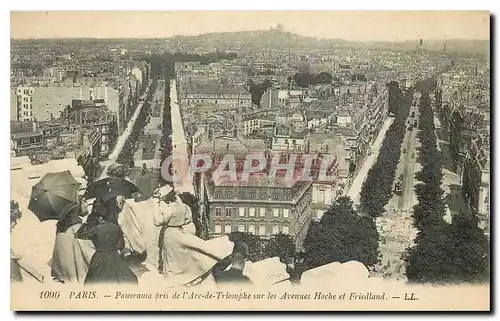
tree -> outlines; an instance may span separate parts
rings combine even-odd
[[[230,241],[235,242],[239,241],[244,243],[249,247],[248,260],[254,262],[259,261],[268,258],[264,255],[263,248],[263,243],[259,236],[250,233],[244,232],[233,232],[228,235]]]
[[[434,122],[434,116],[428,94],[424,91],[421,98],[419,123],[421,130],[419,134],[422,145],[420,149],[422,164],[422,170],[416,175],[422,183],[416,186],[416,192],[419,203],[415,206],[413,215],[414,225],[420,230],[415,240],[415,246],[409,249],[405,258],[406,264],[406,275],[411,282],[424,283],[447,283],[484,282],[489,280],[489,243],[482,230],[478,228],[478,222],[475,213],[462,213],[454,215],[451,226],[444,222],[445,206],[441,187],[442,175],[441,163],[437,149]],[[415,86],[425,90],[432,87],[432,82],[424,82]]]
[[[336,200],[324,214],[320,222],[312,222],[307,234],[304,245],[305,249],[305,261],[306,269],[310,269],[333,262],[338,262],[342,263],[353,260],[358,261],[364,264],[368,267],[375,265],[378,261],[378,232],[372,218],[358,216],[353,207],[352,201],[349,197],[345,196]]]
[[[321,72],[317,74],[316,77],[315,83],[318,84],[331,84],[333,78],[331,74],[327,72]]]
[[[260,107],[262,97],[267,90],[272,87],[272,84],[270,80],[266,78],[262,83],[258,84],[256,84],[253,80],[249,79],[247,82],[247,86],[249,86],[249,90],[251,94],[252,99],[252,103]]]
[[[293,240],[291,236],[287,234],[280,233],[274,235],[268,240],[265,242],[264,249],[265,256],[270,257],[279,257],[282,262],[287,263],[291,262],[295,256],[295,245]]]

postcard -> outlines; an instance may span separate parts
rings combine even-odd
[[[490,13],[483,11],[11,11],[10,151],[11,155],[11,309],[17,311],[235,311],[470,311],[490,311]]]

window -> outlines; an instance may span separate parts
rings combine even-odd
[[[221,208],[215,208],[215,216],[222,216],[222,213]]]
[[[245,226],[243,224],[239,224],[241,225],[238,225],[238,232],[245,232]]]
[[[248,232],[252,234],[255,234],[255,226],[253,224],[249,224],[248,227]]]
[[[288,226],[283,226],[282,231],[282,233],[287,234],[289,234],[289,230]]]
[[[273,195],[273,199],[275,200],[279,200],[279,194],[278,193],[274,193]]]
[[[217,223],[215,225],[214,233],[217,234],[221,234],[222,232],[222,228],[221,224]]]
[[[240,217],[244,217],[245,215],[245,208],[241,208],[243,207],[239,208],[239,215]]]
[[[231,208],[226,208],[225,211],[226,217],[231,217],[232,215],[233,209]]]
[[[325,190],[323,189],[319,189],[318,192],[318,202],[321,204],[325,204]]]
[[[279,225],[275,224],[277,225],[273,225],[272,229],[272,233],[273,235],[278,234],[279,234]]]
[[[277,208],[273,208],[273,216],[275,217],[279,217],[279,209]]]
[[[283,216],[284,218],[288,218],[289,216],[289,209],[283,209]]]
[[[266,229],[265,224],[264,226],[263,224],[259,226],[259,235],[261,236],[265,236],[266,234]]]
[[[255,208],[250,208],[249,211],[249,215],[250,217],[254,217],[255,215]]]
[[[264,208],[260,209],[260,217],[266,217],[266,210],[267,209]]]

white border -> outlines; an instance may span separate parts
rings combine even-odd
[[[126,2],[94,0],[76,1],[31,0],[29,1],[2,1],[2,33],[3,49],[1,81],[3,104],[1,120],[6,124],[0,128],[4,132],[0,137],[0,153],[6,156],[1,157],[1,166],[5,171],[4,182],[1,186],[2,190],[0,204],[5,204],[5,213],[10,196],[10,185],[7,181],[7,169],[10,157],[9,128],[8,122],[10,109],[8,109],[10,96],[8,89],[9,85],[10,56],[7,48],[10,48],[10,10],[184,10],[194,9],[201,10],[264,10],[349,10],[439,10],[490,10],[497,14],[499,1],[476,0],[472,1],[440,1],[430,0],[408,1],[371,1],[367,0],[354,2],[348,1],[320,1],[316,0],[300,1],[295,0],[281,1],[258,0],[246,1],[209,0],[159,1],[132,1]],[[5,263],[0,265],[1,287],[4,293],[1,310],[6,317],[2,316],[2,320],[21,317],[10,312],[10,279],[8,279],[10,264],[8,263],[10,238],[5,225],[4,233],[0,234],[3,239],[1,243],[1,255]],[[208,315],[198,315],[202,319],[220,318],[220,316]],[[161,316],[170,320],[180,318],[178,315]],[[97,321],[105,317],[94,315],[89,317]],[[496,112],[496,122],[500,124],[500,113]],[[500,137],[496,134],[493,142],[500,142]],[[242,314],[231,318],[245,318]],[[433,319],[438,317],[426,315],[426,318]],[[495,248],[494,258],[498,253],[498,247]],[[68,319],[72,316],[61,316],[62,319]],[[491,200],[500,199],[496,194]],[[339,315],[334,315],[335,318],[344,318]],[[499,90],[497,81],[495,91]],[[7,224],[7,217],[2,220]],[[259,318],[267,318],[267,316],[259,316]],[[385,318],[388,316],[375,316]],[[291,318],[288,314],[285,318]],[[500,181],[496,179],[491,182]]]

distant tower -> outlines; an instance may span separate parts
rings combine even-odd
[[[444,43],[443,48],[443,52],[446,52],[446,43]]]
[[[423,41],[424,40],[420,39],[420,43],[419,44],[421,48],[423,45]]]

